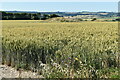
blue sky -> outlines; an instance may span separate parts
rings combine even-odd
[[[119,2],[119,0],[0,0],[0,2]]]
[[[2,8],[1,6],[0,10],[9,11],[9,10],[12,11],[16,10],[17,11],[45,11],[43,12],[48,11],[53,11],[51,12],[58,11],[73,12],[88,11],[104,11],[117,12],[118,10],[118,3],[116,2],[2,2]]]

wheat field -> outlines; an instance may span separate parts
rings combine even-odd
[[[25,70],[30,70],[34,72],[36,72],[42,75],[47,78],[120,78],[119,74],[119,67],[118,36],[118,23],[116,22],[69,22],[71,23],[63,22],[55,22],[47,23],[37,20],[3,20],[2,23],[3,27],[2,28],[2,32],[3,36],[2,41],[2,63],[13,67],[17,69],[21,68]]]

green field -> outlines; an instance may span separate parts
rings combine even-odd
[[[3,26],[2,30],[3,37],[2,41],[3,53],[3,59],[2,63],[17,68],[15,69],[22,68],[28,70],[35,71],[47,78],[66,78],[70,77],[79,78],[120,78],[119,73],[118,75],[120,68],[119,70],[118,39],[118,23],[116,22],[68,22],[70,23],[60,22],[42,23],[41,21],[29,20],[3,20],[2,22]]]

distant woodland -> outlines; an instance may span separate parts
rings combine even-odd
[[[59,17],[59,15],[53,14],[48,14],[34,13],[14,13],[2,12],[2,20],[45,20],[50,18]]]

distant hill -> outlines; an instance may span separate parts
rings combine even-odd
[[[71,16],[84,15],[95,15],[101,17],[117,17],[118,15],[118,13],[114,12],[89,12],[85,11],[79,12],[44,12],[30,11],[6,11],[4,12],[13,13],[35,13],[48,14],[56,14],[60,16]]]
[[[5,11],[3,12],[14,13],[39,13],[36,11]]]

